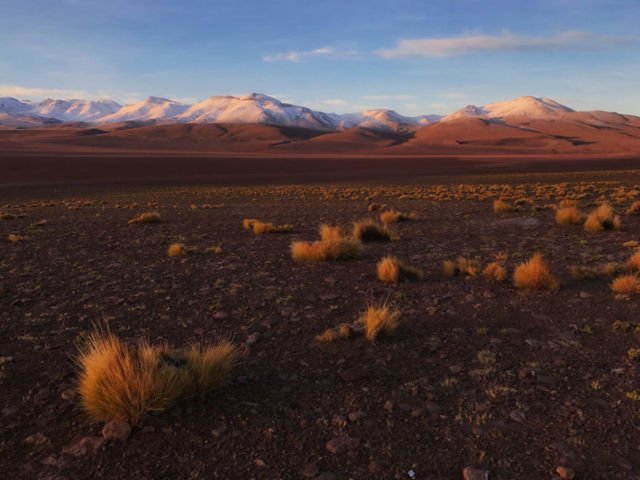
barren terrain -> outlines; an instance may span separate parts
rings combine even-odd
[[[236,185],[137,186],[112,183],[115,177],[90,176],[89,183],[73,185],[69,178],[82,157],[62,160],[58,185],[6,186],[0,192],[0,315],[1,401],[0,468],[6,478],[266,478],[378,478],[459,479],[465,466],[489,471],[492,479],[553,479],[558,465],[574,470],[578,479],[639,479],[640,453],[637,448],[640,407],[638,364],[627,351],[638,346],[638,296],[619,297],[610,290],[611,278],[575,279],[569,272],[571,265],[594,266],[606,262],[625,262],[634,251],[623,243],[640,237],[640,218],[623,212],[639,196],[640,172],[555,173],[418,177],[412,169],[394,169],[400,180],[382,180],[382,172],[338,183],[296,183],[302,177],[286,176],[287,186],[260,172],[262,186]],[[129,341],[141,338],[178,345],[230,337],[239,347],[243,357],[227,383],[205,400],[187,400],[171,410],[146,416],[125,442],[103,442],[100,423],[92,422],[79,406],[76,386],[75,342],[98,322],[107,322],[114,333]],[[391,225],[397,238],[391,242],[367,243],[360,259],[305,264],[291,260],[290,245],[293,240],[315,240],[319,223],[340,224],[348,230],[353,220],[379,216],[367,208],[371,201],[417,215],[414,220]],[[354,321],[368,303],[386,300],[402,312],[398,333],[370,343],[360,337],[321,344],[314,339],[327,328]],[[586,214],[604,198],[623,216],[621,230],[593,233],[555,222],[553,204],[574,197]],[[561,287],[552,291],[523,291],[513,287],[512,269],[536,252],[542,252]],[[509,278],[501,284],[482,277],[445,276],[441,262],[463,256],[489,262],[505,256]],[[388,286],[376,279],[376,262],[389,253],[425,271],[425,280]],[[292,233],[255,236],[241,227],[245,217],[294,226]],[[167,247],[175,241],[200,250],[219,245],[222,251],[168,258]],[[161,223],[128,225],[127,220],[144,211],[159,211]],[[500,196],[518,209],[496,215],[490,202]],[[21,163],[5,155],[1,162],[13,162],[14,183],[29,183],[17,174]],[[42,165],[55,159],[32,156],[29,161]],[[16,242],[5,241],[11,233],[22,237]],[[35,169],[33,178],[47,179]],[[174,184],[187,179],[177,174]]]

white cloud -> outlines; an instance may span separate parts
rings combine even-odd
[[[539,51],[570,49],[575,50],[597,50],[630,43],[634,43],[638,40],[629,37],[609,36],[577,31],[570,31],[553,35],[538,37],[514,34],[507,32],[497,35],[487,35],[475,34],[452,37],[404,39],[399,40],[394,48],[378,50],[376,54],[384,58],[411,57],[446,57],[491,52],[530,51],[541,50]]]
[[[356,55],[359,52],[352,50],[338,50],[333,47],[326,46],[323,47],[305,51],[291,51],[265,55],[262,57],[264,61],[269,62],[283,61],[287,62],[298,63],[306,59],[313,58],[336,58],[352,56]]]

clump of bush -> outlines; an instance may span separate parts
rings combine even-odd
[[[128,221],[129,225],[137,224],[141,224],[158,223],[161,221],[161,217],[159,213],[155,211],[151,212],[144,212],[133,218]]]
[[[311,242],[301,241],[296,241],[291,244],[291,250],[292,258],[297,261],[315,261],[342,260],[356,258],[360,256],[362,252],[362,244],[359,239],[352,237],[345,237],[341,228],[324,224],[320,226],[320,240]]]
[[[584,229],[589,232],[600,232],[608,230],[618,230],[621,226],[621,221],[619,216],[615,214],[611,206],[607,203],[603,203],[588,216],[584,224]]]
[[[377,276],[380,281],[391,283],[396,283],[401,280],[421,280],[425,277],[422,271],[414,267],[407,265],[396,258],[392,256],[386,256],[377,263]]]
[[[354,223],[352,234],[353,237],[363,242],[386,241],[390,241],[392,238],[392,233],[387,227],[378,223],[371,219],[364,219]]]

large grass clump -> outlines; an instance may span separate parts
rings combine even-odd
[[[623,275],[614,279],[611,285],[611,290],[615,293],[621,295],[630,295],[640,293],[640,281],[636,275]]]
[[[161,217],[159,213],[154,211],[155,212],[144,212],[133,218],[128,221],[128,225],[141,224],[158,223],[161,221]]]
[[[371,219],[364,219],[354,223],[352,234],[353,237],[358,239],[363,242],[388,241],[392,240],[392,233],[387,227],[378,223]]]
[[[402,280],[422,280],[424,276],[423,272],[416,268],[406,264],[392,256],[384,256],[377,264],[377,278],[381,281],[389,283],[396,283]]]
[[[192,346],[183,351],[173,350],[166,346],[154,346],[145,341],[127,344],[110,332],[94,332],[85,339],[80,348],[77,358],[80,374],[78,387],[83,408],[93,419],[106,421],[117,419],[136,424],[146,413],[167,410],[180,399],[196,395],[204,395],[217,387],[232,370],[236,357],[236,348],[226,340],[211,346]]]
[[[498,199],[494,201],[492,206],[494,213],[505,213],[513,211],[513,209],[512,205],[500,199]]]
[[[381,334],[391,335],[395,333],[399,325],[400,311],[386,303],[378,305],[371,305],[359,316],[358,320],[364,327],[364,335],[366,339],[372,342]]]
[[[584,228],[586,231],[595,233],[610,230],[618,230],[621,226],[621,221],[619,216],[615,214],[611,206],[607,203],[603,203],[588,216],[584,224]]]
[[[541,254],[536,253],[527,261],[519,265],[514,272],[514,285],[519,288],[534,290],[552,290],[558,288],[558,283],[551,273],[548,265],[544,260]]]
[[[297,261],[318,261],[341,260],[356,258],[360,256],[362,252],[362,242],[356,238],[350,237],[345,237],[341,228],[324,224],[320,226],[320,233],[321,239],[313,242],[300,241],[296,241],[291,244],[291,250],[292,258]]]
[[[568,206],[560,208],[556,211],[556,223],[563,225],[577,225],[582,223],[584,218],[582,213],[580,211],[576,206]]]

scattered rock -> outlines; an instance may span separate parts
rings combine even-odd
[[[61,394],[61,398],[64,400],[71,400],[75,397],[76,393],[76,389],[72,388],[69,388],[64,390]]]
[[[485,470],[477,469],[470,467],[466,467],[463,471],[463,476],[464,480],[489,480],[489,471]]]
[[[303,470],[302,473],[302,477],[307,478],[313,478],[317,476],[319,472],[319,467],[315,464],[307,464]]]
[[[503,219],[495,221],[496,226],[514,227],[523,228],[531,228],[536,227],[541,225],[542,223],[538,218],[511,218]]]
[[[366,415],[363,411],[359,410],[358,411],[350,412],[348,415],[348,417],[351,422],[355,422],[365,417]]]
[[[571,480],[575,478],[575,472],[571,469],[567,467],[562,466],[558,466],[556,469],[556,473],[564,480]]]
[[[32,445],[37,445],[35,446],[41,445],[47,442],[48,438],[42,433],[38,432],[29,436],[25,439],[25,443]]]
[[[129,437],[131,433],[131,427],[129,423],[122,421],[116,420],[112,420],[103,427],[102,432],[103,437],[105,441],[126,441]]]
[[[66,446],[62,448],[62,452],[66,454],[70,455],[74,457],[82,457],[87,455],[87,454],[95,452],[104,442],[103,438],[97,437],[83,437],[77,441]]]
[[[247,337],[247,340],[245,341],[246,345],[251,346],[252,346],[257,343],[257,342],[259,338],[259,334],[256,332],[257,333],[253,333]]]
[[[223,423],[217,428],[213,430],[212,431],[212,435],[217,438],[221,437],[227,432],[228,428],[227,424]]]
[[[359,445],[361,441],[357,438],[350,437],[347,435],[334,438],[326,443],[326,449],[330,452],[334,454],[338,454],[343,453],[349,450],[355,450]]]
[[[341,415],[335,415],[332,419],[332,425],[337,427],[342,428],[346,426],[347,422],[345,417]]]

